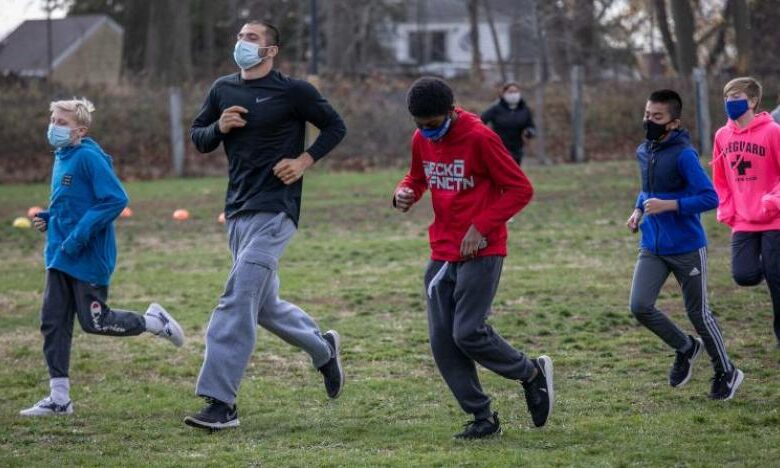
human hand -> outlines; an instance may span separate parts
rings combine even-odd
[[[245,107],[237,106],[232,106],[224,110],[219,119],[219,129],[221,133],[225,134],[229,132],[234,128],[240,128],[246,126],[246,122],[241,115],[249,112]]]
[[[402,212],[408,211],[413,204],[415,195],[413,190],[407,187],[400,187],[396,192],[394,196],[395,202],[394,204],[396,209],[400,210]]]

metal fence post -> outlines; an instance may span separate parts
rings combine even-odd
[[[182,123],[182,99],[181,88],[177,87],[170,87],[169,92],[170,137],[172,156],[172,164],[175,177],[183,177],[185,152],[183,139],[184,131]]]

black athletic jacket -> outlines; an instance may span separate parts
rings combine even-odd
[[[486,124],[490,124],[495,132],[499,135],[504,145],[516,161],[520,162],[523,155],[523,146],[524,144],[522,136],[525,131],[529,131],[532,137],[535,133],[535,128],[531,113],[524,100],[520,101],[515,109],[511,109],[503,99],[499,99],[481,115],[482,121]]]
[[[273,167],[280,159],[297,157],[304,151],[305,125],[308,121],[320,130],[320,134],[307,150],[316,161],[322,158],[342,140],[346,132],[344,122],[338,114],[310,83],[292,78],[274,70],[263,78],[252,80],[243,80],[238,73],[222,77],[214,82],[199,113],[193,123],[190,131],[192,140],[200,152],[212,152],[223,142],[229,165],[229,182],[226,195],[225,214],[229,217],[247,211],[282,212],[288,214],[297,226],[300,213],[302,186],[302,179],[288,186],[273,174]],[[224,110],[236,104],[250,111],[242,116],[248,122],[244,128],[234,128],[225,135],[219,131],[218,120]]]

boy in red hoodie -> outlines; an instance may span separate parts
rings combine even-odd
[[[754,286],[766,279],[772,300],[774,313],[774,331],[777,342],[780,347],[780,127],[766,111],[757,114],[763,91],[759,82],[749,76],[731,80],[724,88],[725,109],[729,119],[726,125],[716,132],[713,151],[713,181],[720,200],[717,215],[718,221],[726,224],[732,228],[732,274],[736,283],[742,286]]]
[[[412,139],[412,160],[410,170],[396,188],[392,204],[404,213],[430,188],[435,218],[428,230],[432,254],[424,279],[428,308],[429,335],[434,359],[441,374],[463,410],[475,417],[455,438],[477,439],[499,434],[501,430],[498,415],[490,410],[490,399],[483,391],[476,372],[475,362],[506,378],[521,382],[534,426],[544,426],[551,412],[554,401],[552,360],[546,355],[531,360],[508,343],[486,323],[499,282],[503,260],[507,253],[507,221],[529,203],[533,193],[530,182],[505,148],[497,135],[483,124],[478,116],[454,107],[453,92],[444,81],[436,78],[421,78],[410,88],[407,98],[408,108],[418,128]]]

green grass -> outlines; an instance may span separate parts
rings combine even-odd
[[[214,221],[221,209],[225,179],[196,179],[126,184],[136,217],[118,222],[120,258],[112,285],[110,303],[116,307],[143,310],[151,300],[162,302],[180,320],[190,340],[180,351],[148,335],[120,340],[74,332],[71,379],[76,415],[71,418],[23,420],[15,414],[48,392],[37,326],[44,277],[40,252],[44,241],[38,233],[10,228],[11,221],[33,204],[45,204],[49,188],[43,185],[0,186],[0,383],[0,466],[102,465],[107,466],[247,466],[420,466],[536,466],[559,465],[594,466],[772,466],[780,460],[780,354],[773,346],[770,303],[766,288],[738,289],[729,277],[728,232],[708,214],[704,217],[711,240],[711,299],[733,359],[745,371],[746,380],[733,402],[711,402],[707,397],[711,372],[704,358],[686,389],[672,390],[665,379],[674,354],[629,315],[627,304],[637,240],[622,227],[634,201],[637,179],[633,163],[528,168],[537,190],[533,203],[511,224],[510,250],[491,320],[504,337],[531,356],[547,352],[555,360],[558,401],[548,427],[533,430],[518,385],[483,370],[480,375],[505,425],[502,438],[478,443],[459,443],[450,439],[465,419],[435,368],[429,351],[421,280],[428,253],[426,228],[431,215],[428,199],[404,216],[390,209],[389,195],[401,174],[390,170],[365,174],[312,172],[307,178],[301,229],[281,261],[282,295],[306,308],[324,329],[337,328],[343,336],[348,383],[340,400],[328,401],[306,355],[262,330],[239,395],[240,429],[211,434],[183,426],[182,418],[202,405],[192,392],[202,357],[204,328],[231,266],[222,227]],[[678,289],[671,279],[660,297],[660,306],[690,332]],[[177,207],[188,207],[194,219],[175,224],[169,215]]]

